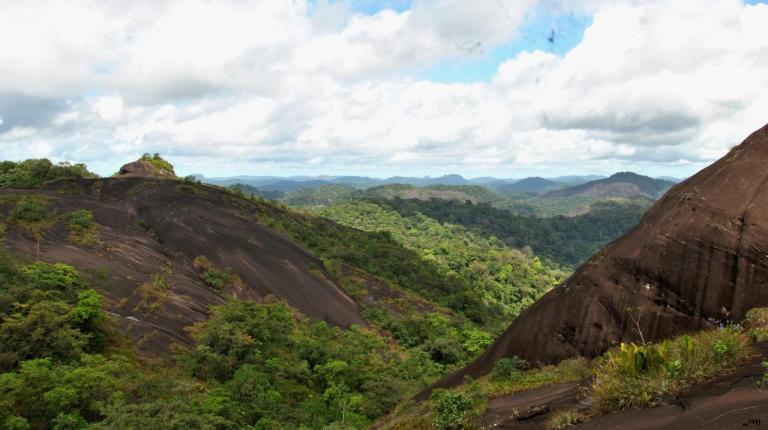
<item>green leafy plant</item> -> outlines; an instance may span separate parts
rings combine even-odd
[[[193,265],[199,272],[202,280],[210,287],[219,292],[228,287],[242,288],[244,285],[242,279],[229,268],[223,269],[216,269],[213,264],[207,257],[200,255],[193,260]]]
[[[501,358],[496,364],[491,374],[491,377],[496,380],[504,380],[517,379],[522,376],[522,371],[527,369],[531,366],[525,361],[516,356]]]
[[[83,209],[78,209],[64,214],[63,218],[70,233],[70,240],[75,243],[83,245],[87,245],[94,244],[97,240],[97,235],[96,233],[98,225],[94,222],[93,215],[89,210]]]
[[[599,412],[607,412],[629,408],[646,407],[654,404],[666,396],[673,396],[695,383],[705,380],[728,369],[748,355],[748,338],[739,327],[734,326],[716,330],[700,332],[696,334],[649,345],[623,344],[617,349],[612,350],[599,360],[594,372],[594,381],[591,389],[595,410]]]
[[[42,196],[25,196],[17,200],[15,206],[11,209],[10,216],[10,221],[37,241],[37,255],[39,256],[40,252],[40,248],[45,229],[51,226],[54,222],[53,214],[49,212],[47,199]]]
[[[728,345],[724,342],[720,340],[718,340],[713,347],[714,353],[715,353],[715,357],[717,361],[723,361],[723,360],[728,352]]]
[[[6,161],[0,162],[0,187],[25,188],[36,188],[48,181],[64,178],[96,178],[96,175],[88,171],[87,167],[83,164],[72,164],[65,162],[54,164],[50,161],[46,159],[29,159],[18,163],[10,161]]]
[[[14,222],[26,225],[33,225],[43,223],[50,220],[52,218],[52,214],[48,211],[47,202],[44,198],[33,196],[26,196],[19,199],[16,204],[12,209],[10,213],[10,219]]]
[[[434,412],[433,423],[435,428],[448,430],[465,428],[466,420],[467,416],[474,406],[472,400],[465,394],[461,392],[441,389],[437,389],[433,393],[431,397]]]
[[[765,371],[762,376],[760,381],[760,385],[765,386],[763,387],[768,386],[768,360],[766,360],[762,362],[762,366],[765,370]]]

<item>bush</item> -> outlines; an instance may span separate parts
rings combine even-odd
[[[166,160],[161,157],[159,153],[151,154],[145,152],[139,160],[148,162],[154,166],[159,169],[164,170],[175,176],[174,168],[172,164]]]
[[[229,268],[222,270],[215,268],[212,262],[207,257],[200,255],[193,260],[193,267],[199,271],[202,280],[210,287],[219,292],[228,287],[243,287],[243,282],[239,276],[234,273]]]
[[[140,295],[141,299],[134,307],[135,312],[141,310],[147,314],[155,313],[161,310],[170,292],[170,287],[166,281],[165,276],[161,275],[152,275],[149,280],[141,284],[135,291]]]
[[[93,215],[89,210],[83,209],[67,212],[63,217],[70,234],[70,240],[75,243],[83,245],[92,244],[96,242],[96,231],[97,225],[93,219]]]
[[[19,199],[18,201],[10,213],[10,219],[16,223],[29,225],[42,223],[50,219],[51,215],[47,209],[47,205],[43,199],[30,196]]]
[[[521,375],[521,371],[529,368],[527,361],[523,360],[516,356],[511,356],[513,357],[501,358],[496,364],[491,374],[491,377],[496,380],[511,379],[518,379]]]
[[[756,342],[760,342],[764,340],[768,339],[768,308],[754,308],[747,312],[745,319],[745,326],[747,330],[749,330],[750,337]]]
[[[473,409],[473,401],[468,396],[461,392],[442,389],[436,389],[433,393],[431,397],[433,404],[434,415],[433,420],[434,427],[440,429],[461,429],[465,428],[465,420],[470,411]]]
[[[576,358],[574,359],[564,360],[556,365],[552,365],[535,368],[526,371],[518,370],[519,376],[508,379],[502,378],[490,378],[490,383],[487,388],[488,394],[495,397],[533,388],[551,384],[575,381],[581,380],[590,377],[592,373],[591,367],[592,363],[583,358]]]
[[[85,285],[78,272],[71,266],[63,263],[49,264],[39,262],[28,265],[22,269],[21,273],[29,283],[31,283],[38,290],[44,292],[53,292],[58,293],[56,297],[64,300],[71,301],[75,298],[78,291],[83,289]]]
[[[62,178],[94,178],[98,176],[89,172],[84,164],[72,164],[65,162],[54,164],[46,159],[30,159],[17,163],[9,161],[0,162],[0,187],[27,188],[36,188],[40,186],[45,182]]]
[[[646,407],[656,404],[665,397],[673,396],[694,384],[701,382],[734,366],[747,355],[748,337],[737,327],[728,327],[718,330],[700,332],[691,336],[684,336],[652,345],[622,344],[618,350],[611,350],[600,360],[594,372],[595,377],[592,388],[595,409],[599,412],[608,412],[623,409]]]
[[[214,266],[207,257],[202,255],[197,257],[193,261],[193,267],[202,273],[212,268]]]

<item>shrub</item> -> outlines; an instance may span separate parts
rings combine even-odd
[[[136,291],[142,299],[134,306],[134,311],[142,310],[146,313],[149,314],[157,312],[161,309],[167,298],[170,291],[170,287],[167,283],[163,275],[152,275],[149,280],[140,285]]]
[[[486,389],[489,395],[494,396],[504,395],[519,391],[556,383],[560,383],[580,380],[591,376],[591,363],[583,358],[576,358],[574,359],[564,360],[556,365],[552,365],[535,368],[525,371],[519,371],[519,377],[508,379],[503,379],[490,378],[490,383]]]
[[[584,415],[580,412],[574,409],[564,409],[553,414],[547,424],[546,429],[549,430],[563,430],[579,423],[583,421]]]
[[[747,353],[748,337],[737,327],[727,327],[722,329],[701,332],[691,336],[684,336],[652,345],[623,344],[617,349],[608,352],[598,363],[595,369],[592,393],[596,412],[608,412],[616,410],[651,406],[659,402],[662,398],[676,395],[693,384],[701,382],[733,366],[743,359]]]
[[[765,370],[765,371],[762,376],[760,383],[760,385],[764,387],[768,385],[768,360],[762,362],[762,365]]]
[[[213,265],[208,258],[203,255],[196,257],[193,261],[193,267],[199,271],[204,272],[212,268]]]
[[[70,240],[75,243],[83,245],[92,244],[96,242],[96,231],[97,225],[93,220],[93,215],[89,210],[83,209],[67,212],[63,217],[70,234]]]
[[[521,371],[529,368],[529,364],[525,361],[516,356],[509,357],[500,359],[495,366],[491,374],[491,377],[496,380],[511,379],[518,379],[521,375]]]
[[[28,196],[19,199],[10,214],[10,219],[20,228],[35,239],[37,243],[37,253],[39,257],[41,243],[43,236],[43,230],[52,224],[53,218],[47,209],[47,203],[45,199],[37,196]]]
[[[200,255],[193,260],[193,267],[199,271],[202,280],[209,286],[217,291],[221,291],[228,287],[241,287],[243,283],[240,277],[234,273],[229,268],[222,270],[215,268],[212,262],[207,257]]]
[[[10,213],[11,220],[17,223],[22,224],[29,225],[42,223],[52,218],[47,209],[47,204],[43,199],[32,196],[20,198]]]
[[[768,308],[754,308],[747,312],[745,320],[745,327],[749,330],[749,334],[753,341],[758,342],[768,339]]]
[[[231,274],[230,270],[225,270],[209,269],[202,274],[202,278],[207,285],[218,291],[222,290],[228,285]]]
[[[465,420],[468,414],[473,408],[473,402],[468,396],[461,392],[442,389],[436,389],[430,398],[433,402],[434,415],[433,420],[434,427],[440,429],[461,429],[465,428]]]
[[[149,232],[151,231],[151,227],[145,220],[141,219],[137,219],[136,221],[136,225],[141,228],[147,232]]]
[[[73,267],[63,263],[49,264],[37,262],[24,267],[22,271],[23,276],[37,289],[43,291],[61,293],[61,297],[70,297],[74,298],[76,293],[84,288],[84,282],[78,273]]]
[[[139,160],[148,162],[157,168],[163,170],[167,171],[175,176],[174,168],[172,164],[166,160],[161,157],[159,153],[151,155],[145,152]]]

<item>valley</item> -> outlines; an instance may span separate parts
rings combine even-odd
[[[326,187],[303,189],[307,200],[292,209],[249,193],[247,186],[221,187],[175,177],[173,166],[158,155],[147,154],[112,178],[97,178],[85,166],[55,165],[43,159],[3,164],[0,170],[0,202],[5,278],[2,330],[5,334],[3,377],[12,382],[0,407],[4,422],[26,422],[36,427],[65,420],[119,428],[134,427],[158,411],[203,427],[239,426],[243,419],[266,426],[343,424],[357,428],[385,414],[400,400],[475,359],[515,316],[568,276],[573,268],[567,259],[538,257],[535,239],[525,238],[519,247],[508,237],[501,238],[471,222],[460,223],[437,215],[437,211],[462,214],[464,205],[516,222],[548,223],[547,219],[528,218],[489,206],[498,193],[476,185],[387,185],[340,193]],[[100,372],[101,365],[132,374],[132,385],[115,375],[103,380],[104,388],[122,393],[119,401],[105,399],[93,404],[100,391],[75,393],[83,399],[65,406],[47,405],[49,412],[35,412],[20,384],[44,370],[68,378],[68,372]],[[42,290],[66,291],[70,281],[87,291],[95,321],[87,328],[70,310],[83,306],[82,297],[31,294]],[[258,382],[263,385],[249,407],[232,384]],[[158,378],[176,381],[159,388],[163,404],[142,394]],[[205,384],[193,402],[179,384]],[[222,394],[231,400],[214,410],[199,409]],[[34,329],[46,334],[34,344],[21,334]],[[61,388],[54,379],[33,389],[51,392]],[[73,336],[102,340],[90,346],[69,340]],[[632,224],[633,211],[623,211],[626,204],[613,202]],[[611,237],[601,236],[587,246],[596,248]],[[565,223],[585,223],[578,218],[557,217]],[[260,373],[269,365],[273,374]]]
[[[677,212],[726,214],[726,209],[705,209],[725,193],[707,194],[707,184],[739,183],[738,175],[758,168],[765,131],[759,131],[723,160],[653,202],[652,197],[668,183],[619,173],[620,186],[605,188],[610,178],[528,195],[529,200],[582,195],[597,197],[593,190],[619,189],[591,203],[587,212],[578,215],[528,216],[502,208],[500,190],[480,185],[391,184],[362,189],[339,185],[299,188],[274,200],[258,195],[262,190],[241,183],[224,187],[176,177],[173,166],[157,154],[146,154],[111,178],[98,178],[83,165],[55,164],[43,159],[0,165],[0,211],[3,247],[0,270],[4,280],[0,305],[1,421],[38,428],[84,423],[96,428],[132,428],[149,424],[173,427],[183,422],[196,428],[292,428],[297,426],[351,428],[451,428],[479,425],[508,428],[549,423],[611,422],[610,412],[654,405],[738,366],[757,365],[750,339],[764,339],[764,315],[745,311],[766,301],[754,290],[749,306],[741,299],[761,273],[747,247],[731,255],[744,256],[749,283],[700,299],[698,282],[674,273],[684,267],[664,264],[676,255],[689,262],[692,228],[679,229]],[[712,265],[711,283],[721,276],[741,282],[741,263],[728,263],[724,272]],[[699,225],[703,228],[734,228],[722,214]],[[698,237],[724,241],[708,249],[734,247],[731,237],[702,233]],[[747,315],[748,327],[717,328],[716,321],[742,320]],[[751,227],[746,236],[759,248],[760,227]],[[63,388],[76,397],[63,403],[54,396]],[[759,201],[759,191],[746,190],[752,206]],[[626,393],[615,391],[627,383],[640,391]],[[70,385],[75,374],[88,386]],[[35,392],[49,400],[35,406]],[[630,374],[625,366],[643,360]],[[666,377],[665,389],[651,384]]]
[[[655,405],[748,362],[755,367],[753,340],[763,338],[762,314],[749,314],[749,333],[738,326],[717,327],[714,321],[742,320],[751,306],[765,302],[759,292],[749,293],[754,303],[745,306],[739,289],[700,298],[696,283],[665,261],[687,261],[695,226],[712,226],[712,221],[695,222],[676,233],[674,211],[698,211],[704,218],[725,211],[700,208],[719,203],[715,194],[698,194],[730,172],[751,171],[758,167],[726,168],[760,159],[758,144],[762,130],[722,161],[656,199],[671,183],[624,173],[555,189],[538,179],[524,182],[525,191],[485,184],[408,183],[359,187],[337,184],[315,184],[285,192],[236,182],[227,186],[207,184],[194,177],[178,178],[172,165],[161,156],[146,154],[109,178],[99,178],[83,166],[36,160],[0,164],[1,274],[4,280],[0,302],[1,422],[21,428],[59,428],[64,425],[125,429],[145,426],[211,428],[432,428],[517,427],[606,420],[616,411]],[[505,208],[513,201],[539,205],[535,215]],[[725,249],[730,239],[702,232],[699,237],[726,241],[710,249]],[[629,374],[624,360],[645,360]],[[755,266],[747,266],[750,279],[762,276]],[[630,394],[615,391],[628,384],[638,388]],[[719,229],[734,225],[718,214]],[[734,274],[732,265],[712,277]],[[650,385],[666,377],[665,389]],[[577,214],[571,212],[575,204],[587,206]],[[542,207],[560,208],[545,216]],[[70,400],[56,398],[63,389]]]

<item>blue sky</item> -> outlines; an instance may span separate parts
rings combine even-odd
[[[514,58],[519,52],[539,50],[556,54],[563,55],[577,45],[581,40],[585,29],[591,25],[592,20],[591,16],[573,13],[556,14],[549,10],[539,9],[529,14],[518,31],[520,35],[510,42],[497,47],[485,48],[481,47],[477,51],[458,58],[442,62],[423,72],[420,77],[438,82],[468,82],[487,81],[495,74],[500,64],[509,59]]]

